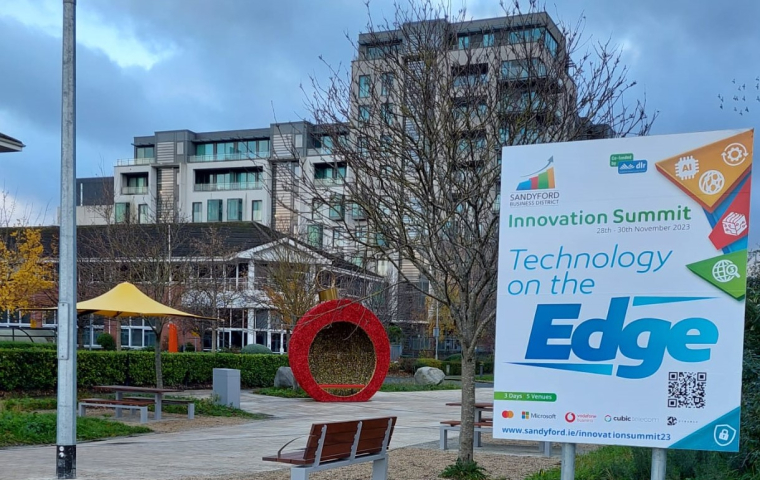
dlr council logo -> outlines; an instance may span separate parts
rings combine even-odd
[[[614,362],[620,355],[639,364],[619,364],[614,374],[620,378],[637,379],[649,377],[659,370],[666,352],[676,361],[694,363],[710,360],[711,346],[717,343],[719,335],[718,327],[708,319],[697,317],[684,318],[673,322],[658,318],[639,318],[625,324],[630,302],[630,297],[611,298],[606,318],[590,318],[577,323],[567,321],[579,320],[582,304],[539,304],[536,310],[525,356],[526,362],[514,362],[520,365],[566,370],[605,375],[613,375]],[[644,301],[655,303],[683,302],[690,299],[674,299],[645,297]],[[572,354],[583,362],[569,362]],[[634,307],[640,299],[634,299]]]

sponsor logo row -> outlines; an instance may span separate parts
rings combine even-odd
[[[659,423],[661,419],[654,417],[640,417],[625,415],[605,415],[601,417],[596,414],[568,412],[563,415],[566,423],[592,423],[598,420],[602,420],[606,423],[619,422]],[[529,420],[534,419],[553,420],[558,418],[557,414],[553,413],[549,414],[527,411],[502,410],[501,416],[506,419],[516,419]],[[668,418],[668,425],[674,425],[678,421],[673,417]]]

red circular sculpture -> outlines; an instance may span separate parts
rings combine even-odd
[[[327,301],[319,304],[307,312],[298,322],[293,331],[289,345],[289,362],[294,376],[301,387],[316,401],[329,402],[357,402],[369,400],[380,388],[386,376],[390,362],[390,346],[386,331],[378,319],[371,311],[360,304],[345,299]],[[317,376],[325,377],[325,373],[312,372],[312,367],[321,359],[326,358],[324,347],[320,348],[320,340],[325,338],[334,340],[328,347],[333,354],[328,360],[337,372],[347,372],[364,371],[364,377],[371,376],[367,383],[360,381],[331,383],[319,383]],[[369,347],[374,351],[366,353],[373,357],[374,365],[358,365],[352,362],[350,349]],[[357,392],[344,395],[328,392],[329,389],[338,392]],[[361,372],[353,376],[363,376]],[[333,332],[331,338],[328,332]],[[340,357],[344,351],[344,358]]]

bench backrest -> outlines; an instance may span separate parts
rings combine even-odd
[[[317,464],[325,462],[379,453],[388,447],[397,417],[384,417],[351,421],[323,423],[313,424],[309,435],[304,453],[304,460]]]

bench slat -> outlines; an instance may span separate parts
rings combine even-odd
[[[96,404],[113,405],[136,406],[149,406],[154,404],[154,401],[150,400],[117,400],[97,398],[92,398],[90,399],[84,399],[80,400],[80,402]]]

